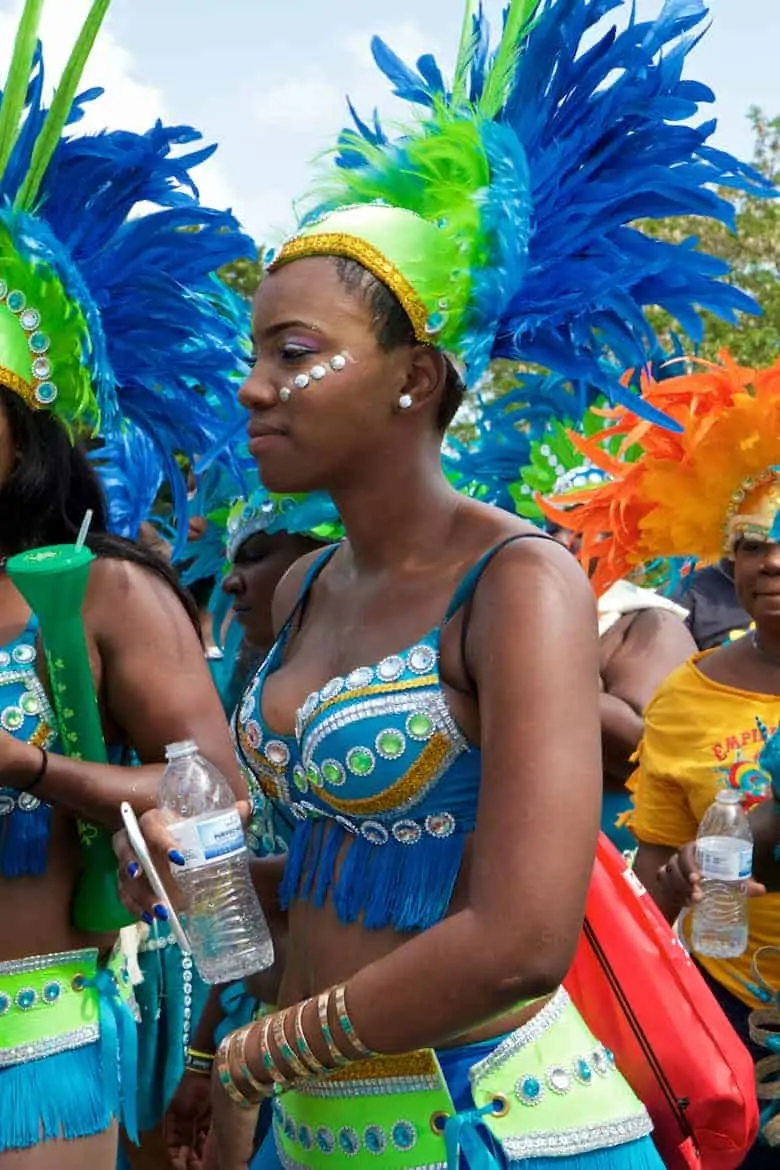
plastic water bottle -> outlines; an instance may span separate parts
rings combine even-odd
[[[702,901],[693,908],[692,935],[692,949],[700,954],[720,958],[733,958],[743,954],[748,945],[748,920],[746,882],[752,873],[753,841],[748,819],[742,809],[739,793],[731,788],[719,792],[701,822],[697,836],[696,861],[701,878]]]
[[[166,747],[167,766],[160,783],[157,806],[168,814],[168,828],[185,860],[185,865],[170,867],[186,898],[186,925],[197,969],[207,984],[233,981],[268,968],[273,963],[274,951],[270,933],[249,873],[249,856],[234,794],[222,773],[200,755],[195,741],[186,741]]]

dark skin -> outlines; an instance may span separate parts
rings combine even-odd
[[[133,744],[145,766],[136,769],[87,764],[50,753],[47,775],[34,794],[54,805],[46,874],[0,881],[3,916],[0,961],[94,946],[107,952],[116,936],[88,934],[75,929],[71,922],[71,904],[80,864],[75,818],[82,817],[112,829],[119,825],[119,803],[126,799],[139,814],[154,806],[166,743],[192,736],[232,781],[239,796],[243,794],[223,714],[207,670],[199,640],[175,594],[143,567],[116,560],[97,560],[92,568],[84,606],[85,631],[107,744]],[[116,1134],[114,1126],[104,1134],[83,1140],[48,1142],[33,1149],[0,1155],[1,1170],[80,1170],[85,1164],[96,1170],[115,1170]],[[0,772],[4,786],[24,789],[35,776],[41,764],[41,751],[2,732],[0,736]],[[24,629],[31,613],[7,575],[0,573],[0,643],[7,644]],[[14,463],[8,430],[0,424],[0,476]]]
[[[744,539],[737,544],[734,559],[734,579],[739,602],[756,623],[758,649],[751,636],[724,645],[707,656],[698,665],[703,674],[717,682],[761,695],[780,695],[780,544]],[[693,895],[699,876],[692,882],[691,875],[696,873],[693,863],[693,843],[678,852],[674,846],[652,845],[640,841],[634,868],[669,921],[673,922],[684,905],[697,900]],[[761,878],[767,876],[765,854],[757,851],[757,858],[762,866]],[[769,814],[761,812],[760,825]],[[751,824],[760,811],[756,810],[751,816]]]
[[[597,641],[593,595],[575,560],[552,542],[528,539],[503,550],[487,568],[472,604],[464,660],[460,649],[461,613],[443,629],[440,664],[443,687],[454,718],[483,756],[476,832],[470,840],[448,916],[416,937],[340,923],[330,903],[320,909],[299,901],[290,910],[286,962],[278,1000],[285,1006],[346,979],[355,1031],[376,1051],[391,1053],[497,1035],[535,1014],[540,1004],[517,1009],[518,1000],[547,996],[561,983],[576,949],[598,831],[601,785]],[[440,353],[418,344],[384,353],[375,339],[369,312],[361,300],[343,288],[328,258],[299,260],[264,279],[255,301],[254,332],[260,357],[240,396],[251,412],[250,445],[267,488],[280,491],[330,490],[349,534],[312,591],[304,624],[291,641],[283,664],[267,681],[263,699],[265,720],[281,735],[293,731],[296,711],[310,692],[332,677],[411,645],[441,621],[457,582],[485,551],[507,537],[536,531],[514,517],[458,496],[441,476],[436,418],[446,372]],[[252,1143],[223,1093],[214,1101],[221,1170],[244,1168]],[[338,352],[348,357],[347,369],[281,403],[278,391],[297,375]],[[294,566],[277,590],[273,616],[277,631],[290,611],[307,568],[306,560]],[[158,817],[149,815],[144,826],[152,845],[166,846]],[[303,1025],[316,1053],[328,1057],[309,1011]],[[573,828],[564,857],[558,847],[562,806]],[[246,1047],[253,1069],[258,1067],[259,1028]],[[400,395],[410,394],[413,407],[400,410]],[[566,736],[560,735],[561,713],[566,712]]]
[[[599,667],[601,683],[600,710],[605,791],[623,793],[625,783],[633,771],[632,758],[642,737],[644,709],[663,680],[696,651],[695,642],[681,619],[671,611],[655,608],[625,614],[601,637]],[[550,534],[574,554],[578,554],[580,542],[576,532],[557,526],[549,526]]]
[[[222,590],[232,598],[232,612],[243,628],[246,641],[258,655],[267,653],[274,640],[272,616],[273,597],[279,581],[293,563],[316,547],[316,543],[305,536],[283,532],[275,533],[258,532],[247,538],[238,548],[230,569],[222,583]]]

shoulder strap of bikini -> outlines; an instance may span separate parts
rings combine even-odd
[[[323,550],[310,565],[305,576],[294,605],[282,628],[282,633],[288,632],[291,625],[296,617],[302,618],[313,586],[319,576],[338,548],[339,544],[334,544]]]
[[[526,539],[539,539],[550,540],[554,538],[540,532],[529,532],[515,535],[507,538],[491,548],[471,567],[461,580],[455,590],[445,615],[444,624],[451,620],[460,608],[471,599],[484,572],[495,556],[508,545]]]

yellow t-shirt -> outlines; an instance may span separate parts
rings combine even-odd
[[[741,791],[746,811],[768,794],[770,779],[756,764],[764,743],[755,719],[758,715],[772,734],[780,722],[780,696],[752,693],[716,682],[702,674],[697,665],[706,654],[698,653],[671,674],[660,687],[644,712],[644,735],[638,751],[638,768],[627,783],[635,798],[627,822],[641,843],[679,847],[696,838],[698,825],[720,789],[728,787]],[[697,959],[713,977],[747,1004],[755,1008],[756,1002],[744,985],[751,981],[751,959],[758,947],[780,944],[780,894],[770,894],[749,901],[749,944],[744,956],[723,960],[697,955]],[[761,963],[762,974],[776,987],[780,987],[780,958],[771,956]]]

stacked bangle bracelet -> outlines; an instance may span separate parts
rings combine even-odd
[[[322,1040],[330,1058],[329,1064],[325,1064],[314,1052],[304,1030],[304,1014],[309,1005],[315,1002],[311,999],[266,1017],[231,1034],[222,1041],[214,1059],[219,1081],[230,1099],[243,1109],[256,1107],[261,1100],[337,1070],[358,1060],[375,1055],[355,1032],[346,1004],[346,986],[342,984],[320,994],[316,999],[316,1008]],[[260,1070],[269,1079],[263,1082],[252,1071],[247,1060],[246,1051],[248,1039],[253,1033],[259,1036]],[[331,1026],[331,1018],[335,1021],[353,1054],[349,1054],[339,1047]],[[208,1054],[191,1052],[192,1062],[209,1062]],[[295,1046],[290,1042],[288,1030],[291,1024]],[[196,1067],[195,1071],[206,1071],[205,1067]]]

